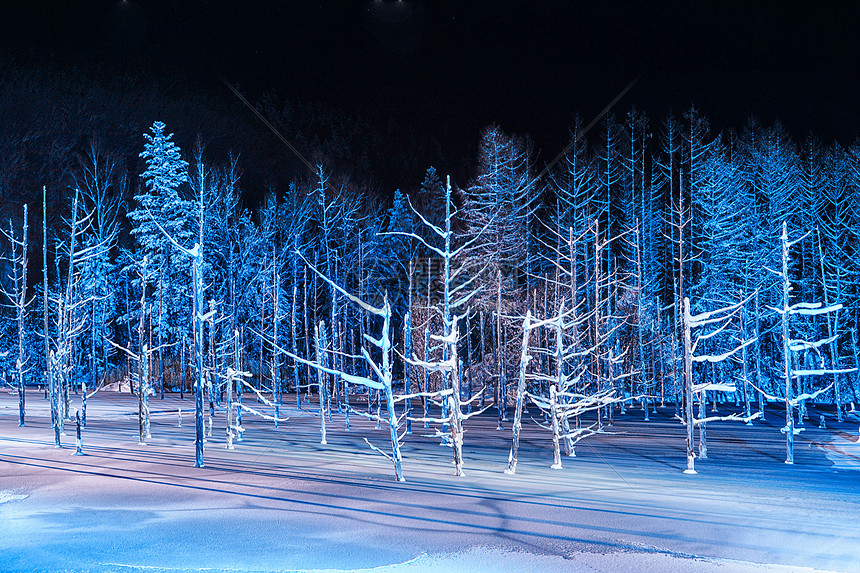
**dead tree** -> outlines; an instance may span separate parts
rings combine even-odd
[[[465,264],[455,265],[461,254],[476,243],[481,237],[481,232],[457,248],[452,246],[453,238],[452,222],[456,212],[453,205],[451,182],[448,176],[445,191],[445,230],[430,222],[413,207],[410,201],[410,207],[426,228],[441,240],[442,246],[432,245],[416,233],[394,232],[387,234],[407,236],[418,241],[442,259],[443,265],[442,287],[443,293],[440,312],[444,331],[443,335],[429,335],[425,345],[425,356],[429,356],[429,339],[442,343],[442,357],[440,361],[421,360],[414,356],[405,358],[408,364],[424,368],[427,373],[438,371],[445,375],[444,387],[438,392],[424,392],[402,396],[398,400],[408,400],[419,397],[429,400],[436,398],[442,399],[442,415],[438,418],[430,418],[426,413],[420,418],[412,417],[413,421],[442,423],[442,431],[437,434],[448,440],[452,447],[456,476],[464,476],[462,453],[463,431],[462,422],[478,413],[465,414],[462,409],[481,397],[483,391],[469,397],[463,404],[461,393],[461,366],[458,348],[460,340],[458,323],[468,314],[468,310],[462,315],[455,315],[455,309],[467,307],[468,303],[481,290],[473,286],[480,274],[474,273],[466,279],[467,268]]]
[[[405,481],[402,471],[402,459],[400,449],[399,419],[396,414],[394,396],[392,386],[392,344],[390,336],[391,328],[391,309],[386,294],[382,307],[375,307],[348,292],[326,276],[297,252],[296,256],[301,257],[305,264],[334,290],[345,296],[348,300],[370,315],[382,318],[382,327],[380,337],[374,338],[368,334],[364,335],[365,339],[381,351],[381,364],[374,360],[365,347],[361,348],[361,354],[377,379],[347,373],[341,370],[324,366],[322,353],[318,352],[316,362],[301,358],[289,351],[280,348],[277,350],[298,361],[316,369],[320,375],[326,373],[339,378],[349,384],[359,385],[383,392],[387,408],[387,417],[383,421],[388,421],[391,444],[391,454],[386,453],[365,439],[366,443],[375,451],[381,454],[393,463],[396,481]],[[352,413],[379,421],[385,418],[381,415],[352,410]],[[321,418],[327,414],[321,402]],[[321,381],[320,386],[321,395],[323,385]]]
[[[25,386],[24,377],[26,373],[27,356],[25,350],[25,327],[27,308],[31,301],[27,300],[28,231],[28,206],[24,203],[22,230],[20,238],[16,236],[12,222],[10,221],[8,234],[5,230],[1,232],[11,244],[11,254],[8,260],[12,267],[12,290],[8,291],[4,286],[0,286],[3,295],[10,300],[10,307],[14,310],[17,329],[17,357],[15,363],[15,379],[17,387],[19,411],[19,427],[25,427]]]
[[[790,317],[795,315],[816,316],[837,312],[842,309],[842,304],[827,305],[820,302],[798,302],[790,305],[790,294],[792,287],[788,271],[790,259],[790,248],[808,236],[809,232],[797,239],[788,241],[787,222],[783,220],[781,238],[781,255],[782,267],[781,272],[767,269],[781,278],[782,294],[782,308],[767,307],[781,316],[783,361],[783,371],[785,383],[783,400],[785,405],[785,416],[786,424],[781,430],[786,436],[786,464],[794,464],[794,436],[804,429],[795,427],[793,409],[804,401],[813,399],[833,387],[834,383],[811,393],[799,393],[795,396],[793,390],[793,380],[802,376],[835,375],[857,371],[857,368],[846,368],[792,369],[792,361],[793,353],[810,350],[820,353],[821,346],[830,345],[838,338],[838,333],[817,341],[809,341],[791,338]],[[776,398],[757,388],[768,400]]]
[[[722,354],[695,355],[699,342],[712,338],[725,330],[749,298],[738,303],[711,311],[691,315],[689,297],[683,297],[684,367],[685,417],[681,420],[686,428],[686,442],[687,464],[684,473],[695,474],[694,461],[696,457],[694,450],[694,429],[697,425],[700,429],[699,446],[699,457],[703,459],[707,458],[707,447],[705,426],[708,422],[721,421],[737,421],[748,422],[761,416],[761,411],[749,416],[731,415],[706,417],[701,406],[706,391],[736,392],[736,385],[710,382],[694,385],[692,367],[694,363],[719,363],[757,341],[756,338],[743,341],[732,349]],[[696,336],[694,341],[692,337],[693,329],[705,327],[710,325],[717,325],[710,331]],[[698,397],[700,405],[699,418],[694,418],[693,409],[694,397]]]

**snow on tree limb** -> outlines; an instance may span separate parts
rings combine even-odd
[[[385,452],[373,444],[365,437],[363,439],[372,450],[380,454],[386,458],[390,462],[394,463],[394,458],[389,454]],[[362,415],[361,413],[357,412],[357,414]]]
[[[333,288],[342,294],[349,300],[368,312],[381,317],[386,309],[374,307],[363,301],[345,290],[323,274],[298,251],[295,251],[295,254],[304,261],[307,266],[313,270],[316,274]]]
[[[786,247],[789,248],[795,244],[801,241],[810,235],[812,231],[808,231],[800,237],[794,240],[786,242]]]
[[[569,439],[575,444],[584,439],[593,435],[602,434],[612,434],[612,432],[607,432],[602,428],[594,429],[597,424],[597,422],[586,427],[582,427],[560,435],[559,438]]]
[[[475,416],[477,416],[481,414],[493,406],[491,403],[473,412],[466,414],[462,414],[461,417],[462,420],[466,420],[470,419]]]
[[[745,299],[737,303],[711,311],[701,313],[694,315],[690,315],[688,319],[691,327],[692,328],[709,324],[715,322],[726,320],[730,314],[742,306],[751,299],[753,295],[750,295]],[[727,315],[718,317],[714,315]]]
[[[414,355],[411,359],[407,359],[408,363],[413,366],[417,366],[425,369],[431,372],[450,372],[456,370],[456,365],[453,357],[445,361],[430,362],[421,360]]]
[[[819,390],[812,393],[804,393],[788,400],[788,401],[792,406],[796,406],[801,402],[805,400],[811,400],[833,387],[833,382],[827,386]],[[762,394],[766,399],[773,401],[782,401],[786,398],[772,395],[766,392],[751,382],[748,382],[751,386]]]
[[[344,372],[339,372],[338,374],[342,379],[351,384],[361,385],[378,390],[383,390],[385,386],[381,383],[362,376],[348,374]]]
[[[723,392],[732,393],[736,392],[736,385],[732,383],[731,384],[719,383],[704,383],[702,384],[694,384],[692,388],[694,393],[704,391],[718,391]]]
[[[757,338],[751,338],[733,349],[718,355],[709,355],[693,356],[692,361],[696,363],[706,362],[711,363],[715,363],[720,362],[730,357],[744,348],[756,342]]]
[[[430,392],[419,392],[408,394],[402,394],[394,397],[395,402],[399,402],[423,397],[430,398],[437,398],[451,395],[453,392],[453,388],[448,388]]]
[[[338,376],[341,374],[339,371],[328,368],[316,362],[314,362],[301,358],[290,352],[286,350],[282,351],[288,356],[299,362],[323,372],[334,376]]]
[[[812,349],[816,349],[826,344],[833,342],[838,339],[838,335],[834,335],[834,336],[814,342],[810,342],[799,339],[790,339],[788,342],[788,348],[795,352]]]
[[[272,416],[259,411],[252,408],[243,403],[236,402],[232,405],[239,409],[244,410],[265,420],[282,422],[287,421],[291,418],[285,417],[281,418]]]
[[[712,422],[721,421],[735,421],[748,422],[757,419],[762,416],[762,412],[757,412],[753,414],[745,417],[739,414],[733,414],[726,416],[716,416],[701,418],[693,418],[693,425],[696,426]]]
[[[765,307],[782,315],[786,313],[793,315],[804,315],[811,316],[825,314],[838,311],[842,309],[843,305],[839,303],[824,307],[823,303],[819,302],[813,303],[800,302],[790,306],[786,309],[782,309],[768,305]]]
[[[792,377],[827,375],[828,374],[842,374],[856,372],[858,368],[847,368],[843,369],[824,369],[792,370]]]

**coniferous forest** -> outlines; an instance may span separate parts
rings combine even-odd
[[[195,399],[196,465],[204,465],[203,440],[215,417],[225,416],[229,448],[242,434],[242,415],[283,423],[284,404],[318,413],[323,444],[327,425],[362,415],[390,427],[390,444],[369,446],[391,460],[398,480],[404,477],[400,449],[414,425],[433,426],[451,447],[457,475],[463,471],[462,445],[470,417],[492,415],[513,438],[507,471],[515,472],[520,428],[540,412],[558,467],[579,441],[604,431],[618,411],[671,409],[686,432],[688,473],[707,452],[707,423],[785,418],[786,462],[793,462],[793,441],[811,403],[831,405],[837,421],[858,404],[858,274],[854,260],[860,234],[860,147],[791,136],[779,123],[764,125],[751,118],[740,132],[722,131],[695,107],[653,118],[634,108],[615,110],[587,128],[578,119],[569,128],[569,144],[553,160],[539,159],[530,139],[492,125],[484,127],[467,167],[451,174],[414,158],[400,173],[418,173],[410,185],[385,196],[371,156],[374,134],[318,109],[265,99],[254,106],[267,125],[238,105],[234,142],[205,140],[211,125],[230,115],[198,99],[169,107],[176,124],[161,121],[158,89],[126,125],[114,120],[120,107],[34,105],[15,116],[30,120],[49,114],[56,120],[16,122],[4,113],[3,218],[3,366],[5,386],[19,396],[20,425],[26,425],[28,401],[49,399],[56,444],[78,412],[86,426],[86,400],[108,388],[139,397],[139,442],[150,438],[149,407],[168,393]],[[56,100],[51,79],[8,81],[7,105]],[[94,86],[89,103],[106,100],[106,92]],[[288,150],[269,130],[296,142]],[[65,88],[87,84],[73,76]]]

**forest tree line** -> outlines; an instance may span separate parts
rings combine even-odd
[[[251,391],[275,409],[291,396],[300,405],[315,394],[322,408],[348,409],[350,388],[373,400],[375,374],[406,395],[418,387],[427,423],[427,402],[456,387],[457,404],[441,401],[442,408],[497,407],[500,427],[512,412],[518,420],[524,396],[546,409],[565,378],[573,395],[597,397],[599,416],[611,416],[612,409],[673,403],[677,414],[695,399],[701,411],[725,401],[763,412],[766,402],[802,397],[836,403],[838,416],[857,402],[858,275],[854,260],[860,231],[860,147],[821,143],[812,135],[796,143],[779,124],[764,127],[752,119],[740,134],[715,133],[695,108],[655,124],[634,108],[620,119],[610,116],[587,135],[578,121],[570,129],[571,145],[551,163],[538,164],[530,141],[491,125],[481,134],[474,177],[457,185],[430,166],[415,189],[395,192],[390,206],[371,200],[359,182],[319,161],[283,189],[272,188],[253,211],[243,202],[241,157],[209,165],[204,141],[189,153],[178,147],[166,125],[156,120],[139,142],[144,170],[137,174],[92,143],[71,170],[75,184],[59,191],[45,180],[42,202],[30,201],[5,224],[7,312],[3,314],[7,383],[14,387],[50,385],[60,427],[71,414],[70,401],[124,378],[139,395],[190,390],[192,378],[206,388],[211,413],[226,391]],[[727,320],[685,349],[690,327],[711,325],[724,309]],[[48,225],[47,197],[53,206],[65,201],[61,223]],[[696,399],[685,395],[685,371],[700,384]]]

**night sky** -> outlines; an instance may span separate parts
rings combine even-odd
[[[266,92],[322,103],[346,112],[393,119],[417,138],[434,137],[443,145],[474,154],[480,128],[491,122],[534,139],[540,162],[553,157],[566,143],[569,125],[577,112],[587,122],[632,81],[640,79],[614,110],[620,117],[634,105],[648,112],[655,127],[671,109],[680,112],[695,104],[709,119],[713,130],[741,129],[751,114],[767,124],[779,118],[798,140],[812,130],[823,139],[850,144],[860,132],[860,41],[855,27],[860,18],[860,2],[699,1],[695,2],[487,2],[482,0],[322,2],[287,1],[195,2],[106,1],[102,2],[18,2],[19,8],[3,17],[3,43],[6,54],[48,56],[167,78],[182,76],[218,97],[233,98],[219,78],[241,86],[252,100]]]

